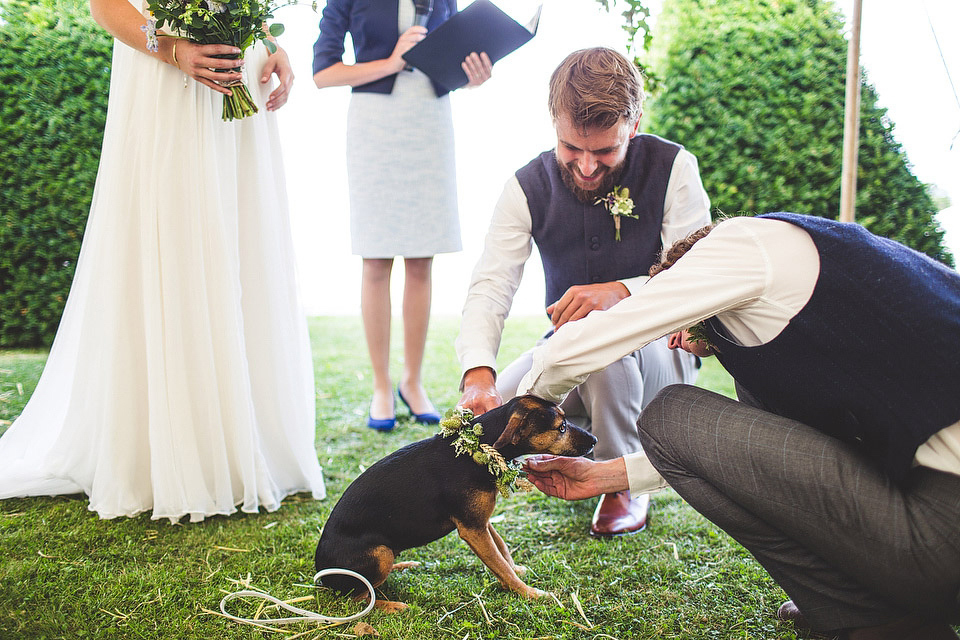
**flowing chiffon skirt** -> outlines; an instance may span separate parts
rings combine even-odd
[[[267,55],[261,43],[247,52],[247,82],[261,113],[229,124],[221,120],[221,96],[176,70],[116,41],[105,134],[97,182],[74,281],[48,361],[35,391],[21,415],[0,439],[0,497],[87,493],[90,508],[105,519],[151,511],[153,519],[190,517],[193,522],[209,515],[275,509],[291,493],[309,491],[319,500],[326,494],[315,450],[315,401],[312,363],[305,319],[299,304],[284,175],[276,119],[263,105],[273,85],[261,86],[258,75]]]

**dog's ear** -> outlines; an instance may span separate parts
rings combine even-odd
[[[525,408],[518,407],[515,411],[511,412],[508,422],[502,433],[493,445],[495,449],[500,449],[508,445],[517,445],[525,436],[525,432],[529,430],[529,424],[527,417],[529,411]]]

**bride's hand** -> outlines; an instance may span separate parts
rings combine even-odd
[[[269,96],[266,105],[267,111],[275,111],[286,103],[294,80],[293,70],[286,52],[278,47],[276,51],[268,57],[261,72],[260,82],[264,84],[268,83],[272,74],[276,74],[279,84]]]
[[[225,85],[242,80],[242,73],[232,71],[220,72],[216,69],[233,69],[242,66],[244,62],[242,59],[215,58],[214,55],[225,54],[240,55],[240,49],[234,46],[222,44],[197,44],[185,38],[168,38],[173,41],[169,46],[169,51],[166,57],[168,62],[199,82],[224,95],[231,95],[231,90]]]

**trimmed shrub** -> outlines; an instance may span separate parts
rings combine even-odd
[[[644,128],[682,144],[698,156],[705,186],[714,206],[726,214],[753,214],[777,211],[791,211],[836,219],[839,213],[847,45],[842,16],[832,2],[813,0],[666,0],[659,20],[650,58],[662,87],[648,105]],[[935,217],[937,209],[925,186],[914,177],[901,147],[893,138],[893,126],[877,103],[875,90],[864,80],[862,87],[856,220],[876,234],[890,237],[951,266],[953,262]]]
[[[47,346],[52,342],[70,286],[95,183],[106,112],[113,39],[91,19],[84,0],[42,0],[33,3],[7,0],[0,3],[0,347]]]

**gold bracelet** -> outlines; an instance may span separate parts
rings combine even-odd
[[[174,62],[179,70],[180,70],[180,66],[178,61],[177,58],[176,52],[177,44],[179,40],[179,38],[178,38],[174,40],[174,42],[172,52],[172,57]]]

